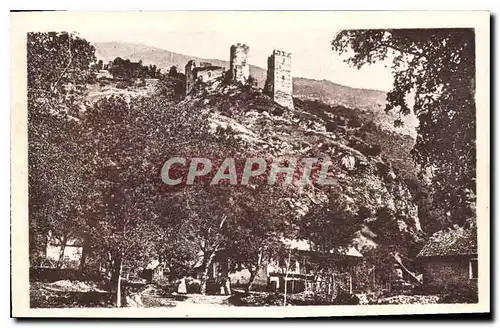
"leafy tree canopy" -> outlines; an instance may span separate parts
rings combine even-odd
[[[412,152],[413,158],[420,167],[422,175],[430,173],[433,189],[433,200],[453,222],[461,224],[475,215],[474,209],[476,186],[476,147],[475,143],[476,127],[474,94],[475,90],[475,35],[472,29],[393,29],[389,30],[344,30],[338,33],[332,42],[333,51],[348,55],[346,62],[355,67],[360,68],[364,65],[391,59],[394,82],[393,88],[387,95],[387,104],[386,111],[395,110],[401,115],[408,115],[413,111],[419,121],[416,143]],[[414,92],[414,104],[412,110],[406,99],[407,95]],[[402,124],[402,120],[397,120],[394,124]]]

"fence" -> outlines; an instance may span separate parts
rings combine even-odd
[[[333,274],[326,275],[314,281],[306,281],[305,287],[305,291],[311,292],[317,295],[324,295],[329,298],[334,299],[340,294],[351,294],[353,291],[352,281],[352,277],[350,273],[331,273]]]

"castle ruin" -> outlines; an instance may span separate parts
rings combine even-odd
[[[264,88],[264,92],[273,98],[274,102],[285,107],[292,109],[294,108],[292,95],[293,89],[293,83],[291,69],[291,54],[280,50],[274,50],[272,55],[268,57],[268,66],[266,83]]]
[[[196,64],[194,60],[190,60],[185,67],[186,89],[185,87],[186,95],[190,94],[196,82],[210,82],[220,77],[228,77],[234,82],[246,84],[250,76],[250,68],[247,61],[249,52],[249,47],[244,44],[238,43],[230,47],[230,69],[227,73],[223,67],[214,66],[206,62],[200,62],[200,66],[196,68]],[[271,97],[275,103],[290,109],[294,108],[292,95],[293,91],[293,81],[291,69],[291,54],[280,50],[274,50],[271,56],[268,57],[267,79],[264,88],[264,92]]]
[[[249,65],[247,62],[249,52],[249,48],[246,44],[237,43],[236,45],[232,45],[230,49],[230,76],[233,81],[238,82],[245,83],[249,78],[250,74]]]
[[[185,67],[185,92],[186,96],[191,92],[196,82],[201,82],[205,83],[210,82],[216,79],[225,75],[225,68],[217,66],[213,66],[211,63],[205,62],[200,62],[200,67],[196,67],[196,64],[194,60],[190,60]]]

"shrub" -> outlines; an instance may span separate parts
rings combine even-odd
[[[333,304],[338,305],[358,305],[360,304],[360,300],[359,299],[355,294],[341,293],[334,299]]]
[[[333,132],[337,129],[337,125],[336,123],[332,121],[329,121],[327,122],[325,127],[327,132]]]
[[[197,279],[191,278],[187,278],[186,281],[186,285],[187,293],[200,293],[201,291],[201,281]]]
[[[125,81],[121,81],[116,84],[116,88],[121,89],[126,89],[128,87],[128,83],[125,82]]]
[[[442,289],[442,296],[439,301],[439,303],[478,303],[478,297],[477,286],[450,285]]]
[[[247,85],[249,85],[251,87],[257,87],[258,83],[256,79],[251,75],[250,75],[247,81]]]
[[[362,126],[363,124],[361,120],[356,116],[352,116],[349,120],[348,122],[348,126],[352,128],[358,128]]]

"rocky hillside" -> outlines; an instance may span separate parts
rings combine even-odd
[[[397,173],[391,160],[384,154],[381,146],[371,141],[372,137],[380,132],[371,121],[363,117],[360,110],[353,111],[341,106],[332,106],[316,101],[295,99],[295,110],[289,110],[276,104],[259,89],[226,85],[221,82],[217,82],[207,87],[200,87],[178,105],[194,106],[207,115],[211,130],[215,133],[227,132],[247,153],[260,154],[273,157],[318,158],[329,158],[333,164],[332,176],[337,182],[334,186],[324,187],[313,185],[298,188],[298,197],[290,204],[299,215],[306,213],[311,206],[321,205],[333,191],[353,214],[365,213],[364,223],[353,242],[362,252],[374,249],[383,237],[376,233],[386,233],[381,230],[380,212],[391,213],[383,229],[392,229],[407,240],[419,241],[422,232],[418,216],[418,210],[411,193],[404,179]]]
[[[412,116],[403,117],[405,125],[400,128],[395,128],[393,123],[396,116],[388,115],[384,112],[386,93],[382,91],[352,88],[324,80],[316,80],[294,76],[293,83],[294,96],[303,99],[318,100],[334,106],[339,105],[349,108],[365,110],[365,115],[370,115],[383,129],[415,137],[416,118]],[[146,64],[153,64],[165,71],[172,66],[177,66],[181,72],[188,61],[193,59],[197,61],[208,61],[215,65],[228,68],[230,63],[224,60],[200,58],[181,54],[158,48],[134,43],[112,42],[94,43],[97,58],[102,59],[106,62],[119,57],[136,61],[142,60]],[[266,68],[250,65],[250,74],[255,77],[260,87],[264,86],[266,75]]]

